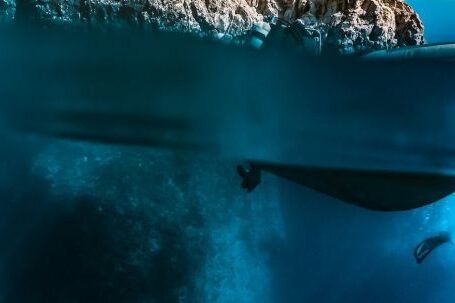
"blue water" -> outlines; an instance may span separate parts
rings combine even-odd
[[[453,18],[453,12],[455,8],[455,0],[439,0],[435,1],[419,0],[408,0],[407,2],[415,9],[424,22],[425,28],[425,34],[426,38],[429,43],[446,42],[455,42],[455,18]]]
[[[1,152],[2,160],[0,222],[0,302],[115,302],[241,302],[452,302],[455,297],[452,286],[455,281],[455,246],[448,244],[439,248],[421,265],[416,264],[412,254],[415,245],[423,239],[444,230],[455,230],[454,196],[443,201],[417,210],[396,213],[380,213],[354,207],[269,175],[264,176],[263,184],[253,194],[247,195],[239,189],[239,181],[233,169],[235,162],[198,155],[67,142],[44,142],[34,141],[8,141]]]

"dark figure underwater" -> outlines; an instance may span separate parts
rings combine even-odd
[[[247,192],[252,192],[261,182],[261,169],[256,166],[252,164],[250,164],[250,168],[246,170],[243,166],[239,165],[237,166],[237,170],[238,174],[242,177],[242,180],[241,187],[247,190]]]
[[[439,235],[428,238],[424,240],[418,244],[414,251],[414,256],[418,264],[422,263],[429,254],[436,248],[442,245],[442,244],[451,242],[451,236],[449,232],[441,232]]]

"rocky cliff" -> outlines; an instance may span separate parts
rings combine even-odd
[[[422,22],[414,10],[402,0],[228,0],[224,1],[216,0],[15,0],[0,0],[0,9],[1,19],[11,20],[15,10],[16,20],[34,19],[44,24],[78,24],[83,26],[103,28],[124,27],[192,32],[204,35],[234,37],[241,36],[251,28],[253,24],[263,21],[267,16],[277,16],[291,22],[299,18],[307,25],[317,28],[324,34],[324,47],[331,47],[342,53],[349,53],[371,49],[378,49],[409,45],[418,45],[424,43]]]
[[[307,5],[302,14],[299,18],[302,18],[306,24],[314,24],[318,27],[321,27],[326,34],[326,45],[330,45],[337,49],[343,53],[349,53],[374,49],[380,49],[411,45],[419,45],[424,43],[423,32],[424,30],[422,22],[416,12],[408,5],[401,0],[324,0],[322,1],[314,1]]]

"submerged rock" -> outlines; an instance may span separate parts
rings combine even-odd
[[[135,1],[106,0],[17,0],[16,20],[33,20],[45,25],[81,25],[89,28],[93,27],[105,29],[116,28],[128,28],[151,29],[197,33],[203,36],[210,36],[219,38],[228,37],[240,37],[247,33],[255,24],[273,16],[292,22],[299,19],[306,25],[318,29],[323,35],[323,47],[341,53],[353,53],[368,50],[390,48],[400,46],[423,44],[423,24],[414,10],[402,0],[229,0],[225,1],[213,0],[139,0]],[[7,20],[14,10],[14,0],[1,0],[0,5],[2,18]]]
[[[15,1],[13,0],[0,0],[0,22],[4,23],[8,23],[12,21],[14,19],[15,9]]]

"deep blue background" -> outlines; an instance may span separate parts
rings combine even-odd
[[[437,0],[433,1],[427,0],[408,0],[407,2],[414,8],[423,20],[425,27],[426,38],[429,43],[444,42],[455,42],[455,18],[452,16],[455,9],[455,0]]]

